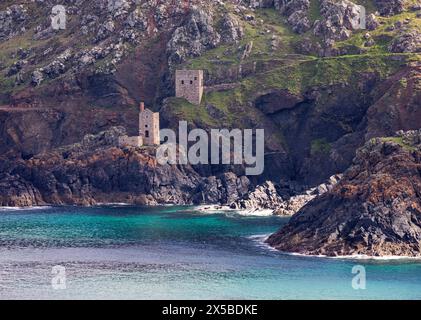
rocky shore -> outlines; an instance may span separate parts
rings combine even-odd
[[[118,148],[118,137],[126,132],[123,127],[115,127],[96,135],[88,135],[79,143],[55,149],[50,152],[40,154],[27,160],[14,158],[10,159],[2,159],[0,166],[0,206],[76,205],[92,205],[100,203],[120,202],[145,205],[174,204],[226,203],[244,195],[248,190],[249,182],[246,177],[238,177],[234,174],[226,173],[216,177],[203,178],[190,166],[158,165],[155,158],[155,151],[154,147],[132,148]],[[214,188],[215,194],[210,193]]]
[[[316,187],[311,188],[292,182],[283,182],[275,183],[271,181],[267,181],[246,194],[244,197],[230,204],[230,209],[241,210],[251,212],[268,211],[275,215],[284,216],[292,216],[302,208],[306,204],[318,196],[323,194],[334,187],[341,178],[341,175],[334,175],[327,181]]]
[[[293,217],[287,225],[268,239],[267,243],[281,251],[312,255],[341,256],[345,255],[400,256],[421,257],[421,130],[417,131],[398,132],[396,136],[388,138],[374,138],[359,150],[352,166],[347,170],[339,183],[332,189],[309,203]]]
[[[155,148],[151,147],[136,148],[132,147],[119,148],[118,137],[125,134],[124,127],[115,127],[96,135],[86,135],[80,143],[58,148],[50,152],[43,153],[26,160],[19,158],[3,158],[0,167],[0,206],[17,206],[22,207],[44,205],[94,205],[100,203],[122,203],[146,205],[171,204],[184,205],[217,205],[239,211],[246,211],[251,214],[264,211],[270,214],[287,216],[294,214],[311,200],[333,188],[342,176],[332,176],[327,182],[311,189],[294,182],[277,182],[267,181],[256,186],[245,176],[238,176],[230,171],[214,176],[202,176],[198,170],[188,165],[181,166],[159,165],[155,158]]]

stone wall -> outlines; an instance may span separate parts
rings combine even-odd
[[[127,136],[123,136],[119,137],[119,146],[124,147],[126,146],[139,147],[143,146],[143,138],[140,136],[135,136],[131,137]]]

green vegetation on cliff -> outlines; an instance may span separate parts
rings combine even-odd
[[[405,142],[403,137],[398,136],[396,137],[387,137],[381,138],[381,141],[387,142],[391,142],[395,143],[399,145],[404,149],[408,151],[414,151],[418,148]]]

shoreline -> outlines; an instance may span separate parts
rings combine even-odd
[[[260,247],[264,247],[272,252],[276,252],[283,255],[293,256],[297,257],[318,258],[336,260],[357,260],[362,261],[366,260],[377,261],[390,261],[409,260],[412,262],[417,261],[421,261],[421,256],[417,257],[407,256],[379,256],[357,255],[334,256],[320,255],[313,255],[298,253],[281,251],[271,246],[265,242],[271,234],[267,234],[265,235],[256,235],[246,237],[250,239],[259,244]]]
[[[400,260],[417,261],[421,261],[421,256],[416,257],[410,256],[380,256],[358,255],[329,256],[325,255],[312,255],[300,253],[280,251],[266,243],[266,241],[271,234],[265,234],[261,235],[257,235],[245,236],[249,239],[256,243],[258,246],[270,251],[285,255],[298,257],[317,258],[347,260],[357,260],[362,261],[366,260],[373,261],[396,261]],[[256,210],[252,211],[248,210],[240,210],[232,209],[227,206],[215,205],[205,205],[195,206],[183,205],[186,207],[190,207],[190,209],[209,214],[218,213],[233,213],[245,217],[284,217],[286,218],[291,216],[278,216],[271,214],[267,214],[272,210]],[[63,207],[77,207],[82,208],[105,207],[117,207],[138,206],[130,203],[101,203],[92,206],[66,205],[50,205],[36,206],[20,207],[0,206],[0,212],[11,211],[29,211],[42,210]],[[164,204],[150,207],[170,207],[181,206],[174,204]],[[259,214],[252,214],[257,212],[263,212]]]
[[[265,217],[278,216],[273,214],[275,210],[269,209],[248,209],[250,210],[245,209],[241,210],[237,209],[233,209],[228,206],[220,205],[200,205],[194,207],[197,211],[210,213],[217,212],[230,212],[235,213],[242,216],[254,216]],[[288,217],[290,216],[286,216],[284,217]]]

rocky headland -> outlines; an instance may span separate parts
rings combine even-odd
[[[126,133],[125,127],[113,127],[96,135],[87,135],[78,143],[58,148],[27,159],[12,157],[2,157],[0,167],[0,206],[16,206],[20,207],[46,205],[82,205],[86,206],[104,203],[122,203],[144,205],[175,204],[180,205],[216,205],[222,208],[245,211],[251,214],[266,210],[276,215],[293,215],[303,206],[318,195],[327,191],[335,185],[340,176],[331,177],[328,182],[309,189],[295,182],[273,182],[269,181],[256,185],[246,176],[228,171],[215,176],[209,176],[199,168],[188,165],[159,165],[156,159],[156,147],[119,147],[118,138]]]
[[[421,130],[416,131],[400,132],[395,136],[388,138],[375,138],[366,143],[364,147],[359,149],[351,167],[347,170],[339,183],[331,190],[311,201],[294,216],[287,225],[268,239],[268,244],[281,251],[311,255],[341,256],[350,255],[385,256],[398,256],[421,257]]]
[[[48,204],[53,205],[92,205],[100,203],[124,203],[144,205],[169,204],[191,204],[208,200],[218,204],[223,200],[228,201],[230,197],[247,192],[248,180],[238,178],[233,174],[223,174],[218,177],[208,177],[206,183],[191,166],[159,165],[155,157],[156,147],[144,147],[140,148],[130,147],[119,148],[118,143],[118,137],[125,134],[125,129],[121,127],[114,127],[96,135],[87,135],[81,142],[55,149],[49,152],[43,153],[29,159],[3,158],[0,164],[0,206],[36,206]],[[214,197],[210,194],[203,198],[201,187],[206,184],[209,188],[215,185],[217,193]]]

